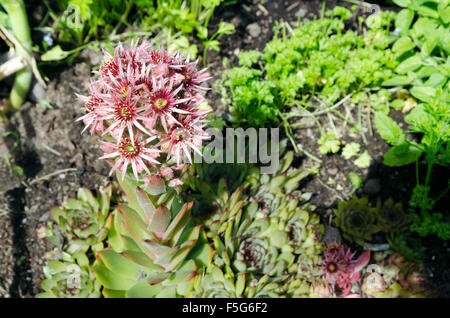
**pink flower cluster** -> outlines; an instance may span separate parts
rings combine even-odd
[[[364,252],[358,259],[354,259],[355,252],[351,252],[350,248],[341,244],[340,242],[334,242],[327,245],[324,251],[322,265],[325,281],[333,287],[338,287],[342,292],[342,297],[348,297],[353,295],[349,295],[352,284],[358,281],[361,275],[360,271],[367,265],[370,259],[370,251]]]
[[[206,110],[200,110],[199,105],[205,101],[204,94],[207,89],[200,85],[210,78],[205,69],[197,71],[196,67],[198,61],[192,62],[178,52],[171,54],[161,50],[154,50],[145,39],[140,45],[136,43],[126,50],[120,43],[112,55],[104,51],[106,59],[89,87],[90,96],[77,96],[85,102],[86,114],[77,120],[83,120],[85,127],[83,131],[89,128],[91,133],[97,132],[106,138],[101,147],[105,154],[100,158],[114,161],[110,174],[117,170],[121,172],[123,179],[130,165],[136,179],[139,180],[139,174],[145,172],[146,176],[159,175],[167,179],[173,179],[173,171],[180,170],[182,160],[186,159],[191,163],[191,151],[195,151],[201,155],[199,148],[203,139],[209,138],[203,128],[206,123],[205,117],[210,113]],[[171,180],[172,185],[180,184],[180,180]],[[173,162],[172,169],[169,162]]]

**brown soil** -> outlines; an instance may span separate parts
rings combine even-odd
[[[86,94],[91,69],[99,63],[98,53],[85,51],[74,64],[63,68],[53,69],[46,73],[51,79],[47,93],[47,97],[53,108],[40,107],[28,101],[20,111],[12,116],[4,130],[16,132],[20,137],[18,146],[12,153],[12,164],[23,167],[23,175],[19,175],[10,168],[4,160],[0,160],[0,238],[0,297],[32,297],[41,291],[40,284],[43,277],[42,268],[45,263],[44,253],[48,247],[37,237],[36,230],[38,226],[49,219],[49,208],[62,203],[65,198],[75,196],[78,188],[84,186],[95,189],[111,180],[108,176],[108,167],[105,162],[96,159],[102,154],[98,147],[98,137],[80,133],[83,127],[82,123],[74,121],[83,113],[74,93]],[[296,142],[300,143],[314,155],[322,159],[320,174],[305,181],[302,190],[314,194],[312,200],[325,223],[340,199],[346,199],[352,188],[348,175],[350,171],[356,172],[362,177],[364,186],[355,192],[359,196],[367,195],[372,202],[390,197],[407,204],[411,191],[415,184],[414,166],[393,169],[382,165],[382,156],[389,148],[376,132],[372,137],[367,133],[367,145],[359,135],[345,137],[343,142],[354,141],[361,143],[363,151],[367,149],[372,158],[371,166],[366,169],[358,169],[351,160],[345,160],[340,154],[321,156],[317,150],[318,128],[296,130]],[[322,1],[294,1],[270,0],[264,5],[265,11],[251,1],[238,1],[249,5],[250,12],[237,5],[226,7],[216,12],[216,18],[212,23],[218,25],[219,19],[236,24],[236,33],[221,39],[222,49],[219,53],[212,51],[208,54],[207,65],[216,79],[220,78],[224,69],[222,59],[228,57],[230,66],[237,65],[239,50],[262,49],[273,36],[272,28],[275,21],[286,21],[295,27],[297,23],[296,14],[300,14],[303,20],[316,18],[322,10]],[[443,296],[449,297],[448,247],[438,240],[430,245],[430,256],[427,265],[435,280],[435,286],[441,287]],[[208,98],[216,113],[220,115],[226,110],[217,92],[209,92]],[[310,167],[317,164],[300,152],[297,156],[295,163],[298,167]],[[251,37],[246,26],[256,22],[262,31],[258,37]],[[7,146],[12,149],[15,139],[11,136],[7,138]],[[327,8],[333,7],[339,1],[327,1]],[[402,113],[395,113],[394,118],[401,123]],[[343,190],[336,190],[339,184]]]

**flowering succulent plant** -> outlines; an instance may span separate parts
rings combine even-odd
[[[139,45],[138,41],[127,50],[119,43],[112,55],[105,51],[105,61],[95,73],[97,77],[91,81],[89,88],[89,96],[77,95],[85,104],[86,114],[78,119],[83,121],[86,129],[90,128],[91,133],[97,132],[106,139],[102,143],[101,148],[104,152],[102,159],[113,160],[111,173],[117,170],[122,173],[122,180],[130,166],[136,180],[141,180],[140,175],[144,171],[146,176],[163,174],[170,177],[173,171],[168,170],[175,162],[178,166],[184,158],[191,161],[191,151],[195,151],[201,155],[200,148],[203,139],[209,138],[204,130],[205,118],[210,111],[201,109],[200,105],[205,101],[204,94],[206,89],[200,85],[209,78],[209,73],[204,69],[196,71],[197,61],[191,62],[188,57],[181,56],[179,52],[173,53],[153,49],[145,39]],[[181,181],[177,179],[168,184],[174,186],[179,185]]]

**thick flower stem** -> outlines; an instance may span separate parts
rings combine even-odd
[[[16,46],[16,56],[25,56],[27,52],[31,54],[32,42],[31,40],[30,29],[23,0],[0,0],[0,3],[8,13],[13,33],[17,40],[21,43],[23,47]],[[27,67],[16,74],[14,84],[5,111],[10,112],[19,110],[26,97],[30,87],[32,79],[32,71],[30,67]]]

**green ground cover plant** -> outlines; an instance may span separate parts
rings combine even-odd
[[[393,40],[390,25],[396,14],[388,11],[360,20],[360,24],[367,28],[364,35],[345,28],[345,23],[352,15],[350,10],[338,6],[326,12],[324,18],[306,22],[293,29],[288,24],[279,24],[275,29],[274,39],[267,44],[263,52],[255,51],[241,52],[239,56],[239,66],[232,68],[224,74],[222,81],[218,83],[223,96],[223,102],[229,107],[237,126],[250,127],[266,127],[283,126],[294,147],[293,129],[314,121],[321,131],[321,137],[318,141],[320,154],[337,153],[341,148],[341,134],[334,125],[333,116],[350,123],[354,129],[362,134],[362,110],[384,109],[389,108],[390,92],[381,88],[381,84],[392,76],[398,63],[389,47]],[[341,111],[344,107],[351,111],[356,107],[359,112],[359,119],[351,120]],[[330,118],[330,127],[325,129],[317,118],[320,114]],[[356,163],[362,167],[367,167],[367,154]],[[353,102],[354,106],[346,106]]]
[[[384,24],[370,30],[366,36],[359,35],[350,30],[344,30],[344,20],[352,14],[346,9],[327,12],[330,17],[340,13],[338,17],[309,21],[294,29],[282,25],[276,29],[276,34],[273,40],[269,42],[263,52],[254,51],[242,52],[239,56],[240,67],[231,68],[225,76],[223,83],[230,90],[228,95],[231,103],[231,110],[237,123],[247,126],[261,127],[278,124],[283,120],[281,116],[294,106],[311,107],[310,98],[315,95],[330,106],[350,93],[379,85],[392,74],[392,70],[395,66],[394,54],[386,49],[390,43],[389,30],[387,26],[393,18],[393,13],[384,13],[383,18]]]

